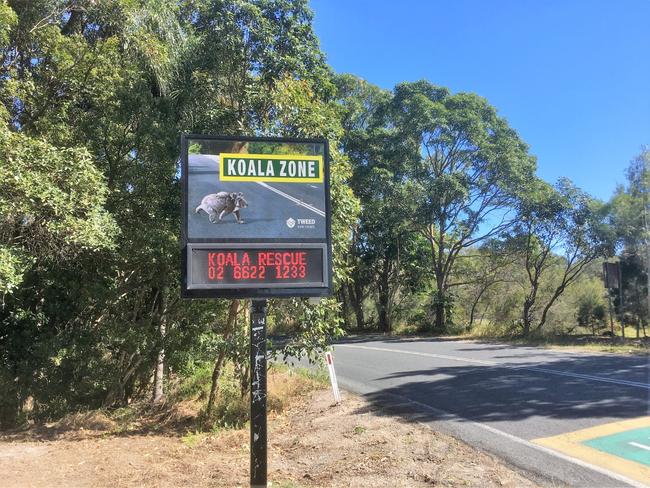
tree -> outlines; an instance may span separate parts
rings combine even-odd
[[[396,299],[401,289],[413,289],[421,274],[414,268],[415,260],[421,261],[422,241],[409,230],[410,222],[403,212],[403,202],[409,199],[402,184],[403,171],[391,147],[385,145],[387,119],[384,113],[391,98],[390,93],[351,75],[340,75],[335,80],[338,90],[337,99],[342,111],[343,128],[342,149],[350,159],[352,166],[351,188],[363,204],[358,224],[355,228],[350,250],[353,279],[346,287],[357,318],[357,327],[362,328],[365,322],[362,304],[367,295],[374,300],[377,311],[379,331],[391,332],[396,306]]]
[[[590,327],[592,331],[592,335],[596,336],[597,325],[602,325],[606,317],[606,306],[604,298],[603,287],[602,281],[598,278],[583,282],[579,288],[576,301],[576,317],[578,325]]]
[[[466,331],[471,332],[478,318],[482,318],[495,297],[489,293],[499,284],[516,284],[518,275],[513,267],[517,260],[517,254],[500,240],[494,239],[484,243],[481,247],[469,249],[458,256],[456,268],[452,275],[453,281],[449,282],[449,287],[458,290],[459,302],[458,310],[463,316]]]
[[[433,276],[436,282],[435,307],[435,331],[445,332],[450,309],[449,278],[461,252],[507,230],[516,220],[514,209],[518,196],[532,180],[535,164],[524,143],[518,136],[485,100],[475,95],[463,93],[452,95],[448,90],[423,81],[414,83],[403,83],[396,87],[388,112],[392,122],[388,127],[396,127],[388,137],[395,156],[402,166],[404,193],[408,195],[401,207],[403,214],[412,220],[413,230],[423,236],[429,244]]]
[[[640,321],[646,326],[650,320],[650,188],[650,150],[646,148],[630,163],[627,172],[627,186],[619,186],[616,191],[610,203],[612,211],[612,224],[615,228],[621,250],[620,257],[623,274],[623,286],[627,308],[636,318],[637,325]]]
[[[606,223],[606,210],[605,206],[577,188],[568,179],[560,179],[555,188],[539,179],[526,198],[521,201],[519,208],[519,217],[513,233],[513,244],[522,248],[523,264],[527,278],[527,290],[522,309],[522,326],[524,335],[540,330],[546,322],[549,311],[566,289],[579,278],[585,269],[597,258],[607,256],[613,249],[614,242],[611,230]],[[542,279],[553,274],[549,296],[541,299],[539,295]]]

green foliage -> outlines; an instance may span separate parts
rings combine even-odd
[[[0,48],[4,48],[9,43],[11,30],[16,26],[18,18],[16,14],[7,3],[7,0],[3,0],[0,3]]]
[[[3,422],[10,424],[23,413],[39,420],[51,419],[71,409],[103,406],[116,408],[148,393],[152,368],[161,349],[165,348],[167,368],[184,375],[192,375],[224,345],[222,334],[228,309],[226,301],[179,300],[178,249],[180,186],[177,179],[178,137],[180,132],[305,134],[336,138],[340,130],[334,106],[325,101],[334,87],[311,26],[311,13],[303,0],[225,1],[124,0],[68,2],[41,0],[34,2],[0,2],[0,291],[4,296],[0,310],[0,384]],[[356,202],[345,185],[348,171],[346,159],[334,151],[332,190],[337,199],[335,232],[346,232],[343,214],[354,217]],[[339,334],[336,303],[330,301],[313,313],[306,304],[294,305],[323,336],[312,343],[323,345],[327,334]],[[233,338],[231,359],[237,363],[232,375],[242,378],[246,373],[246,336],[243,331]],[[335,257],[340,262],[343,237],[336,236]],[[317,334],[303,331],[302,345]],[[337,281],[346,273],[337,267]]]
[[[442,333],[449,324],[450,317],[447,306],[449,291],[449,280],[461,251],[502,233],[515,222],[509,212],[532,178],[535,165],[533,158],[529,156],[527,146],[486,101],[476,95],[463,93],[451,95],[448,90],[423,81],[413,83],[403,83],[397,86],[388,112],[393,125],[397,127],[397,132],[390,141],[398,154],[406,190],[410,198],[404,201],[402,212],[412,216],[414,230],[428,241],[431,251],[431,275],[435,278],[437,291],[435,329]],[[497,213],[503,215],[494,225],[482,226],[490,214]]]
[[[24,275],[30,264],[28,258],[18,249],[9,247],[5,245],[0,245],[0,296],[4,297],[4,295],[10,293],[22,283]]]
[[[611,227],[606,224],[606,207],[576,187],[568,179],[560,179],[555,188],[538,180],[531,192],[521,202],[519,211],[520,217],[509,244],[522,252],[523,266],[527,276],[526,293],[522,308],[522,331],[525,336],[532,331],[539,331],[545,324],[552,307],[571,284],[575,282],[591,263],[600,257],[608,256],[613,250],[615,240]],[[541,286],[546,276],[551,276],[545,282],[549,284],[549,289],[545,296]]]
[[[442,333],[452,324],[450,280],[456,266],[456,259],[462,251],[506,231],[515,222],[513,209],[534,173],[535,163],[520,138],[484,99],[468,93],[451,94],[448,90],[425,81],[398,84],[391,95],[349,76],[338,79],[346,131],[344,142],[353,162],[354,174],[352,185],[364,205],[356,253],[362,263],[356,262],[359,274],[372,269],[368,283],[379,285],[380,316],[397,297],[399,285],[407,280],[415,287],[435,283],[433,329]],[[415,280],[409,280],[402,262],[419,262],[420,267]],[[492,215],[502,215],[495,223],[489,222]]]
[[[598,328],[604,324],[606,318],[607,306],[605,298],[605,292],[601,279],[594,278],[581,284],[580,288],[576,293],[575,305],[577,324],[581,326],[591,327],[594,334]]]
[[[70,259],[80,251],[112,248],[118,231],[114,219],[105,209],[107,190],[102,175],[93,164],[90,155],[83,149],[60,149],[22,134],[2,131],[0,135],[0,160],[4,161],[0,169],[0,192],[4,196],[0,203],[0,234],[2,241],[19,247],[31,256],[50,259]]]
[[[620,261],[622,269],[624,300],[624,311],[632,316],[637,325],[650,323],[650,166],[650,150],[646,148],[629,164],[627,175],[627,185],[619,187],[609,204],[611,211],[611,223],[616,233],[620,251]]]
[[[339,311],[339,303],[333,299],[321,299],[317,306],[311,305],[305,300],[292,298],[281,302],[273,302],[277,305],[269,312],[275,322],[283,324],[284,332],[291,334],[291,340],[275,353],[284,357],[298,357],[305,355],[312,361],[316,361],[319,354],[327,348],[333,339],[336,339],[343,335],[342,322]]]
[[[235,374],[233,368],[226,368],[220,380],[219,396],[215,406],[212,418],[206,419],[206,423],[212,428],[240,428],[248,421],[250,407],[248,397],[242,394],[240,381]]]

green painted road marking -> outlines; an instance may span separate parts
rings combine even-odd
[[[588,440],[581,442],[583,444],[603,452],[648,466],[650,466],[650,427],[629,430],[615,434]]]

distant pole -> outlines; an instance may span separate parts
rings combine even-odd
[[[613,319],[612,307],[611,292],[610,294],[611,287],[611,283],[610,268],[609,264],[606,260],[603,264],[603,279],[607,295],[608,301],[608,309],[609,313],[610,323],[611,336],[614,337],[615,335]]]
[[[619,312],[622,335],[623,338],[625,338],[624,309],[623,308],[623,293],[622,270],[622,264],[619,260],[618,270],[619,288]]]
[[[608,288],[607,292],[609,313],[610,323],[611,334],[613,338],[615,335],[613,319],[611,295]]]
[[[642,242],[642,246],[645,247],[645,271],[648,300],[646,314],[646,320],[650,325],[650,222],[648,222],[648,193],[650,190],[650,168],[648,168],[648,163],[650,159],[647,154],[643,158],[643,170],[641,174],[641,188],[643,188],[643,226],[644,234]],[[643,334],[645,337],[645,325],[643,328]]]
[[[267,414],[266,410],[267,396],[266,321],[266,299],[253,299],[251,305],[250,358],[251,389],[250,406],[251,415],[250,428],[250,488],[267,488]]]

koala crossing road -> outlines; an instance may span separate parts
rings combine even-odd
[[[222,220],[224,216],[232,213],[236,216],[237,223],[241,224],[245,222],[240,217],[240,209],[248,207],[248,204],[241,192],[221,192],[214,194],[209,194],[204,196],[200,204],[195,208],[195,213],[200,213],[201,210],[208,214],[209,219],[211,223],[216,223]]]

